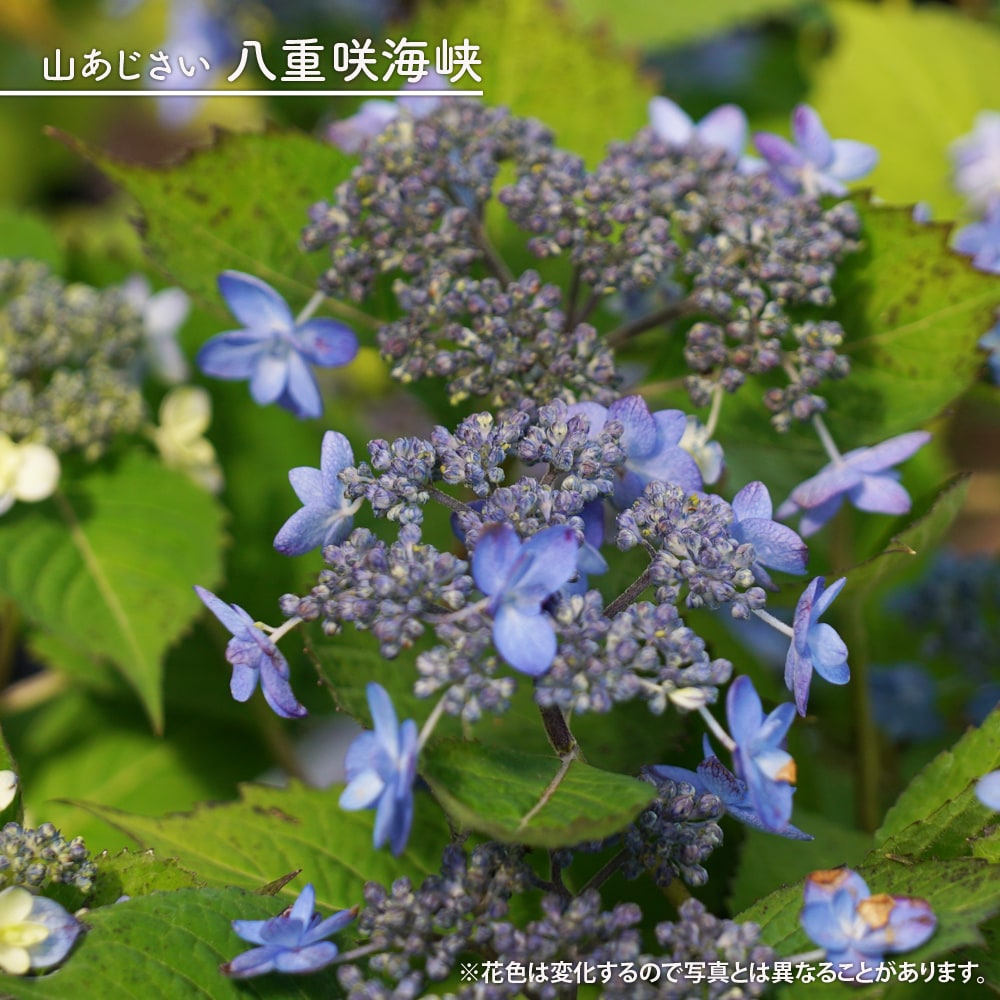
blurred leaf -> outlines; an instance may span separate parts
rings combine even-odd
[[[39,216],[12,206],[0,206],[0,257],[9,258],[30,258],[44,262],[57,274],[62,272],[64,261],[63,252],[48,223]]]
[[[952,748],[938,755],[910,784],[890,810],[876,835],[877,849],[903,854],[921,855],[933,849],[935,855],[952,857],[969,854],[969,848],[985,835],[991,838],[992,848],[986,848],[996,861],[996,814],[978,801],[974,793],[975,784],[984,774],[1000,767],[1000,711],[993,711],[978,729],[969,730]],[[978,853],[988,845],[981,845]]]
[[[190,710],[181,715],[168,714],[168,740],[153,735],[134,701],[107,698],[78,689],[70,689],[42,704],[4,717],[4,732],[17,748],[27,811],[31,824],[50,820],[68,837],[83,836],[91,850],[116,849],[132,844],[125,836],[64,799],[73,796],[151,814],[189,808],[205,798],[226,798],[235,794],[236,786],[269,765],[268,747],[245,726]],[[225,691],[228,671],[220,656],[216,684]],[[202,685],[212,683],[212,675],[203,675]]]
[[[706,0],[700,3],[675,3],[652,9],[647,0],[566,0],[567,9],[578,16],[585,25],[605,27],[617,43],[647,50],[681,45],[768,18],[785,15],[805,5],[808,0]]]
[[[986,21],[973,20],[940,5],[870,4],[844,1],[830,4],[836,30],[836,45],[830,58],[819,64],[808,102],[816,108],[833,137],[847,137],[874,145],[880,150],[880,164],[867,180],[883,199],[901,203],[928,201],[937,217],[954,217],[961,207],[961,198],[951,189],[948,144],[972,130],[976,112],[995,107],[1000,89],[1000,30]]]
[[[884,550],[849,572],[849,585],[859,593],[866,593],[890,580],[897,574],[897,570],[905,572],[910,568],[907,563],[916,556],[924,554],[940,544],[962,508],[968,491],[969,475],[961,475],[955,477],[939,492],[925,512],[921,514],[902,531],[893,537]]]
[[[446,810],[459,824],[507,842],[515,842],[541,847],[562,847],[605,838],[621,830],[656,797],[652,786],[627,776],[606,772],[574,760],[564,778],[543,807],[523,826],[523,821],[540,800],[560,767],[557,757],[533,755],[467,742],[445,741],[429,746],[422,755],[420,772]]]
[[[602,156],[607,142],[626,138],[647,122],[647,102],[654,92],[652,86],[638,75],[637,61],[614,46],[599,32],[582,30],[568,13],[547,0],[453,0],[443,5],[422,4],[411,34],[423,38],[470,38],[480,46],[482,86],[486,103],[507,106],[517,115],[536,117],[554,130],[558,144],[581,155],[592,165]]]
[[[231,980],[221,975],[218,966],[251,947],[231,929],[232,919],[266,920],[281,913],[282,904],[272,898],[234,888],[213,889],[184,889],[141,896],[86,912],[84,919],[87,929],[63,968],[50,975],[17,978],[0,974],[0,989],[5,997],[89,1000],[105,1000],[109,997],[202,997],[214,1000],[244,1000],[249,997],[326,998],[340,995],[334,970],[325,970],[306,976],[272,976],[247,980]],[[338,936],[341,941],[351,934],[350,928]]]
[[[131,452],[112,468],[103,467],[66,484],[52,500],[36,505],[19,505],[0,524],[0,590],[18,603],[26,617],[92,656],[108,658],[137,691],[156,731],[162,729],[162,662],[165,653],[202,608],[191,586],[197,581],[211,588],[221,576],[222,511],[215,499],[145,453]]]
[[[315,884],[318,905],[343,910],[361,901],[365,881],[376,880],[386,883],[407,874],[417,881],[440,868],[441,851],[449,838],[442,814],[426,796],[417,795],[415,824],[406,850],[397,860],[386,850],[372,850],[374,811],[343,811],[337,802],[343,788],[313,789],[297,784],[285,789],[256,785],[242,785],[240,802],[201,805],[192,812],[156,818],[141,816],[89,803],[79,803],[160,857],[177,857],[178,863],[210,884],[257,888],[285,873],[302,869],[306,880]]]
[[[775,886],[798,882],[814,870],[856,865],[864,858],[871,845],[871,835],[842,825],[816,813],[810,813],[796,807],[793,817],[795,825],[814,836],[813,841],[795,841],[747,828],[740,850],[741,861],[732,886],[729,904],[733,912],[745,909],[774,890]]]
[[[225,269],[247,271],[269,283],[290,299],[293,310],[313,294],[317,276],[329,265],[326,254],[307,255],[298,248],[299,234],[308,221],[309,206],[331,195],[335,186],[347,177],[355,161],[333,147],[298,132],[273,130],[258,134],[219,133],[213,146],[193,151],[183,162],[171,167],[149,167],[119,162],[71,137],[59,136],[73,149],[96,166],[140,203],[145,241],[152,258],[187,292],[209,302],[220,302],[215,279]]]
[[[123,895],[131,897],[147,895],[152,892],[165,892],[185,888],[198,888],[204,885],[196,876],[180,867],[174,859],[160,859],[151,851],[136,853],[123,850],[114,855],[104,852],[94,859],[97,865],[98,871],[92,891],[87,900],[88,906],[92,909],[113,904]]]

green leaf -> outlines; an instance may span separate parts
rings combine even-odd
[[[747,830],[740,848],[741,861],[733,883],[729,903],[733,911],[746,908],[772,891],[776,885],[785,885],[802,879],[812,871],[859,864],[871,846],[871,835],[839,824],[817,813],[811,813],[796,807],[793,817],[796,826],[814,836],[813,841],[795,841],[751,829]]]
[[[135,853],[124,850],[114,855],[104,852],[94,859],[98,869],[91,894],[87,897],[87,904],[91,909],[115,903],[122,895],[134,897],[186,888],[201,888],[205,884],[195,876],[178,865],[175,859],[160,859],[151,851]]]
[[[302,870],[306,880],[314,884],[318,901],[325,907],[345,909],[361,901],[365,881],[378,880],[386,884],[406,874],[417,880],[439,870],[441,852],[448,841],[447,825],[428,797],[417,794],[416,821],[406,850],[397,860],[386,850],[372,850],[373,811],[351,812],[339,808],[340,787],[313,789],[297,784],[285,789],[256,785],[242,785],[240,802],[201,805],[192,812],[158,818],[141,816],[98,805],[79,803],[159,857],[176,857],[179,864],[211,884],[256,888],[288,872]]]
[[[109,997],[163,998],[202,997],[217,1000],[244,1000],[249,997],[324,998],[340,996],[334,968],[303,976],[271,976],[239,981],[229,980],[220,973],[218,966],[252,947],[237,936],[230,925],[233,919],[265,920],[278,915],[284,905],[275,899],[234,888],[216,889],[185,889],[142,896],[87,912],[84,918],[87,929],[62,967],[52,974],[35,978],[0,976],[0,991],[6,997],[22,1000],[29,998],[104,1000]],[[338,940],[350,939],[350,928],[340,934]]]
[[[90,656],[110,659],[137,692],[156,731],[162,729],[162,661],[168,647],[178,638],[202,608],[191,586],[197,582],[212,587],[221,576],[222,510],[217,501],[179,473],[168,470],[149,455],[133,451],[112,468],[101,468],[69,483],[52,500],[40,505],[20,505],[0,523],[0,591],[15,601],[27,617]]]
[[[82,836],[92,852],[129,846],[130,840],[93,815],[63,800],[71,796],[148,814],[191,808],[200,800],[232,798],[238,784],[269,766],[268,748],[246,721],[189,709],[182,714],[167,713],[169,740],[153,735],[136,701],[105,697],[95,692],[70,688],[44,703],[3,717],[4,732],[18,750],[26,808],[37,821],[50,821],[68,837]],[[201,685],[216,685],[228,697],[228,669],[220,654],[215,676],[203,671]]]
[[[44,262],[57,274],[61,273],[64,262],[63,253],[48,223],[39,216],[12,206],[2,205],[0,209],[0,257],[9,258],[30,258]]]
[[[955,477],[939,492],[926,511],[917,517],[902,531],[894,536],[881,552],[849,572],[849,586],[860,594],[868,592],[892,579],[899,571],[904,572],[909,568],[908,563],[916,556],[923,555],[940,543],[962,508],[968,491],[970,475],[960,475]]]
[[[899,203],[929,202],[938,217],[954,217],[961,206],[961,198],[951,186],[948,147],[954,140],[971,131],[976,113],[995,106],[1000,87],[1000,32],[987,21],[975,20],[938,5],[837,3],[829,5],[836,28],[836,42],[831,57],[820,64],[808,102],[816,108],[833,138],[847,137],[877,146],[881,163],[864,183],[871,183],[881,198]]]
[[[863,866],[857,869],[873,894],[884,893],[917,897],[928,900],[937,919],[937,929],[924,946],[899,957],[910,962],[925,962],[946,955],[963,946],[979,946],[984,942],[977,926],[1000,911],[1000,867],[975,859],[927,861],[909,865],[882,859],[877,864]],[[803,885],[799,883],[778,890],[742,912],[737,919],[754,921],[762,927],[762,940],[784,954],[802,952],[814,947],[799,926],[798,917],[802,907]],[[850,996],[855,993],[839,983],[831,988],[831,994]],[[819,984],[810,984],[810,991],[824,988]]]
[[[188,292],[210,302],[219,302],[215,280],[222,270],[234,269],[250,273],[268,282],[289,298],[294,312],[296,299],[306,300],[315,290],[317,276],[329,265],[324,254],[307,255],[298,248],[299,234],[308,221],[309,206],[330,196],[335,186],[347,177],[356,161],[333,147],[296,131],[271,130],[260,134],[220,133],[214,145],[191,153],[182,163],[171,167],[149,167],[119,162],[65,135],[58,136],[137,200],[142,211],[142,225],[149,253],[166,272]]]
[[[789,13],[804,5],[804,0],[709,0],[699,3],[679,3],[662,6],[654,15],[647,0],[567,0],[566,6],[588,26],[600,26],[607,29],[616,42],[630,46],[638,46],[645,50],[682,45],[755,22]]]
[[[506,842],[515,842],[541,847],[562,847],[605,838],[619,831],[656,797],[652,786],[627,776],[606,772],[574,760],[567,773],[545,804],[524,824],[524,820],[544,797],[561,764],[552,756],[533,755],[469,742],[442,741],[427,747],[421,759],[421,773],[446,811],[461,825]]]
[[[874,443],[925,424],[974,383],[984,361],[975,344],[992,323],[993,310],[1000,302],[1000,278],[975,270],[968,259],[947,249],[947,226],[913,223],[908,209],[872,205],[856,199],[863,226],[864,250],[847,258],[839,268],[834,288],[838,304],[833,312],[847,333],[845,351],[851,356],[851,374],[844,382],[829,389],[831,421],[841,447]]]
[[[594,31],[584,31],[567,13],[546,0],[454,0],[441,6],[422,4],[411,36],[425,38],[471,38],[480,47],[482,86],[486,103],[507,106],[517,115],[536,117],[554,130],[559,144],[595,163],[603,154],[608,141],[627,138],[647,121],[647,102],[654,92],[648,81],[639,76],[636,60],[610,44],[606,36]]]
[[[1000,711],[994,711],[978,729],[971,730],[950,749],[938,755],[910,784],[890,810],[876,836],[879,851],[918,856],[928,853],[954,857],[967,855],[971,847],[983,856],[997,860],[996,814],[978,801],[974,793],[975,783],[985,774],[1000,767]]]

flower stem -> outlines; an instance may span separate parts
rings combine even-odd
[[[554,751],[561,757],[573,753],[577,745],[563,712],[558,706],[540,706],[540,712],[547,736]]]
[[[310,319],[324,300],[326,296],[322,291],[315,292],[306,305],[295,319],[295,327],[300,326]]]
[[[731,753],[736,749],[736,743],[732,738],[722,727],[704,705],[697,707],[699,712],[711,731]]]
[[[713,436],[717,427],[724,395],[721,385],[716,384],[712,391],[712,398],[711,407],[708,418],[705,425],[705,436],[706,440],[710,440]]]
[[[694,311],[694,305],[688,298],[678,303],[673,303],[637,319],[623,324],[606,335],[607,342],[613,347],[619,347],[632,337]]]
[[[837,447],[827,427],[820,414],[817,413],[812,416],[811,421],[816,432],[827,454],[832,462],[837,463],[842,461],[842,456]]]
[[[293,629],[302,623],[303,619],[295,615],[278,627],[272,627],[260,622],[254,622],[255,626],[268,633],[271,641],[275,644]]]
[[[612,617],[627,608],[650,584],[651,568],[647,567],[643,572],[625,591],[606,606],[603,613],[605,617]]]
[[[425,722],[419,734],[417,752],[420,752],[432,734],[443,712],[447,695],[444,695],[437,703]]]
[[[598,872],[593,875],[582,888],[580,894],[592,889],[599,889],[614,873],[620,869],[628,857],[628,851],[621,850],[605,863]]]
[[[792,627],[778,619],[768,612],[762,609],[753,609],[753,613],[760,619],[786,636],[790,638],[794,637],[794,631]]]

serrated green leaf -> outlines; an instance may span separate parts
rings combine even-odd
[[[431,38],[471,38],[480,46],[482,86],[486,103],[507,106],[517,115],[536,117],[554,130],[559,144],[595,163],[603,154],[608,141],[627,138],[647,121],[647,102],[654,92],[650,83],[639,76],[636,58],[616,48],[603,33],[584,30],[563,10],[547,0],[456,0],[442,5],[421,5],[412,36]],[[581,109],[599,109],[601,113],[581,113]]]
[[[141,205],[144,236],[151,257],[188,292],[210,302],[219,302],[215,280],[222,270],[234,269],[250,273],[268,282],[293,302],[307,299],[315,290],[316,278],[329,263],[324,254],[306,255],[297,245],[311,205],[330,196],[335,186],[347,177],[356,161],[330,145],[299,132],[272,130],[259,134],[219,133],[214,146],[194,151],[180,164],[170,167],[151,167],[121,163],[66,136],[60,137],[131,195]]]
[[[847,137],[873,144],[880,152],[880,164],[867,180],[883,199],[900,203],[929,202],[937,217],[952,218],[961,206],[961,198],[950,185],[949,143],[972,130],[975,113],[996,106],[996,96],[1000,91],[1000,31],[988,22],[972,19],[938,5],[838,3],[830,4],[836,31],[832,55],[819,65],[808,103],[814,105],[833,137]]]
[[[144,453],[131,452],[112,468],[101,468],[71,482],[50,501],[36,505],[18,505],[0,524],[0,591],[15,601],[28,618],[89,655],[109,659],[136,690],[156,730],[162,729],[162,663],[165,652],[202,609],[191,585],[214,586],[221,574],[222,510],[215,498]]]
[[[542,798],[561,765],[557,759],[468,742],[443,741],[427,747],[421,759],[421,773],[444,808],[461,825],[503,841],[553,848],[606,838],[619,831],[656,797],[652,786],[627,776],[606,772],[574,760],[564,778],[541,809],[523,823]]]
[[[132,842],[89,813],[62,800],[69,796],[85,797],[104,804],[151,814],[189,808],[203,799],[232,797],[238,782],[250,778],[270,764],[268,749],[247,723],[189,709],[184,715],[168,713],[168,740],[153,735],[139,707],[133,700],[112,699],[80,689],[69,689],[39,705],[4,717],[4,730],[18,748],[26,810],[33,824],[49,820],[68,837],[82,836],[92,852],[125,847]],[[226,663],[218,659],[217,686],[228,695]]]
[[[134,897],[186,888],[204,888],[204,882],[180,866],[174,858],[158,858],[153,851],[133,852],[123,850],[115,855],[104,852],[94,859],[98,870],[91,893],[87,896],[87,905],[92,909],[113,904],[123,895]]]
[[[700,3],[678,3],[665,5],[653,13],[647,0],[567,0],[567,8],[579,17],[585,25],[605,27],[618,43],[648,50],[682,45],[755,22],[789,13],[804,5],[805,0],[710,0]]]
[[[926,511],[919,515],[902,531],[894,536],[882,552],[849,571],[849,585],[859,593],[867,593],[886,582],[899,572],[904,572],[909,568],[906,564],[914,557],[928,552],[942,540],[963,506],[968,491],[969,475],[960,475],[953,478],[936,496]]]
[[[882,893],[917,897],[928,901],[937,919],[935,934],[922,946],[899,957],[911,962],[930,961],[964,946],[980,946],[983,942],[978,926],[1000,910],[1000,866],[973,859],[930,861],[908,864],[882,859],[876,865],[863,866],[857,869],[873,894]],[[802,907],[803,885],[799,883],[778,890],[742,912],[737,919],[753,921],[762,927],[762,940],[784,954],[803,952],[814,946],[800,927],[798,918]],[[855,993],[840,983],[828,987],[812,982],[808,990],[829,990],[824,996],[851,996]]]
[[[994,711],[978,729],[971,730],[950,749],[938,755],[910,784],[887,814],[884,822],[876,834],[877,849],[915,855],[931,850],[953,856],[969,853],[969,841],[995,836],[987,830],[996,823],[996,814],[977,801],[973,787],[980,777],[1000,766],[1000,711]],[[991,851],[984,845],[979,849]]]
[[[252,947],[237,936],[230,925],[233,919],[265,920],[278,915],[284,903],[237,888],[217,889],[186,889],[142,896],[87,912],[83,918],[87,929],[62,967],[51,974],[35,978],[0,976],[0,993],[15,1000],[48,998],[52,1000],[105,1000],[109,997],[152,998],[210,998],[214,1000],[244,1000],[248,997],[327,998],[341,995],[333,969],[303,976],[272,976],[236,981],[225,978],[218,966]],[[339,940],[351,940],[349,928],[340,934]]]
[[[0,257],[19,259],[30,258],[44,262],[57,274],[61,273],[64,261],[62,251],[48,223],[40,217],[19,208],[3,205],[0,209]]]
[[[833,286],[838,303],[832,314],[846,330],[844,349],[851,359],[851,375],[842,383],[828,387],[831,426],[841,449],[873,444],[925,424],[972,385],[982,368],[983,356],[975,344],[990,326],[994,309],[1000,304],[1000,277],[975,270],[968,259],[947,249],[947,226],[913,223],[908,209],[867,204],[860,198],[854,200],[862,220],[864,248],[841,263]]]
[[[132,838],[142,849],[152,849],[158,857],[177,857],[178,863],[212,885],[236,885],[256,889],[285,873],[301,869],[304,879],[314,884],[319,904],[341,910],[359,903],[366,880],[389,882],[406,874],[417,880],[439,869],[441,853],[448,840],[448,830],[440,811],[425,794],[416,796],[416,821],[405,852],[397,860],[387,850],[375,851],[372,845],[374,811],[350,812],[339,808],[340,786],[322,790],[296,784],[286,789],[243,784],[240,802],[199,805],[194,811],[159,818],[142,816],[83,802],[79,804]]]

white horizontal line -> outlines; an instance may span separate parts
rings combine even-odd
[[[196,97],[290,97],[294,96],[329,97],[482,97],[484,92],[480,90],[383,90],[379,91],[363,90],[198,90],[158,90],[73,90],[53,88],[45,90],[0,90],[0,97],[49,97],[53,96],[72,97],[170,97],[178,96]]]

